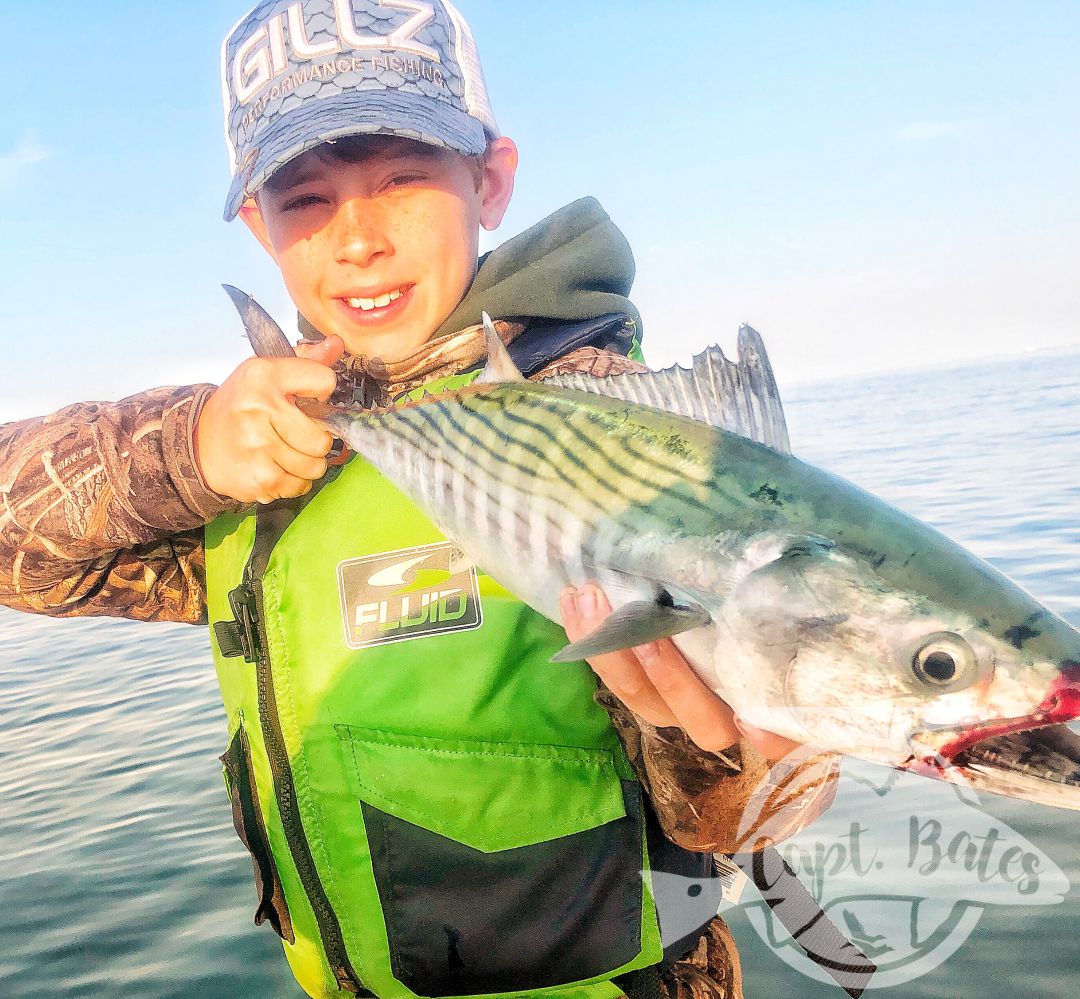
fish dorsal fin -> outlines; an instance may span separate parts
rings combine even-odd
[[[487,360],[484,368],[475,384],[496,384],[519,381],[525,381],[524,377],[515,364],[497,332],[489,315],[485,311],[482,316],[487,354]]]
[[[694,358],[689,370],[678,365],[658,372],[643,372],[595,378],[582,374],[559,375],[544,380],[543,384],[574,389],[649,406],[714,426],[751,439],[784,453],[791,453],[784,413],[772,370],[761,336],[751,327],[743,324],[738,333],[738,362],[729,361],[718,346],[713,346]]]

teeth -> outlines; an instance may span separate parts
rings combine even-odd
[[[384,308],[401,297],[403,293],[401,290],[396,290],[373,299],[359,298],[348,298],[347,300],[350,306],[364,311],[370,311],[376,308]]]

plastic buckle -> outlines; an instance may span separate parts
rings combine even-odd
[[[238,635],[245,661],[251,663],[257,662],[257,651],[259,647],[259,640],[257,626],[257,612],[254,593],[246,583],[229,592],[229,604],[238,627]]]

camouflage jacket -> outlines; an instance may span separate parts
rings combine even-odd
[[[0,426],[0,605],[56,617],[103,616],[206,624],[204,524],[241,505],[210,490],[201,478],[194,450],[194,427],[214,385],[157,388],[114,403],[80,402],[48,416]],[[688,849],[728,853],[761,848],[802,828],[829,806],[838,769],[834,758],[824,753],[798,764],[796,780],[786,770],[782,784],[800,790],[776,795],[777,771],[747,747],[736,747],[727,754],[741,769],[695,746],[679,729],[657,729],[641,721],[603,688],[596,697],[610,714],[669,838]],[[736,952],[722,920],[716,919],[696,949],[665,974],[663,986],[672,998],[741,996]],[[478,327],[436,341],[410,359],[378,367],[388,396],[474,366],[484,350]],[[641,368],[621,355],[587,347],[572,351],[540,372],[540,376],[572,370],[602,376]],[[500,333],[509,341],[522,331],[520,326],[500,323]],[[741,828],[744,812],[757,815],[751,828]],[[764,794],[767,805],[747,806]]]

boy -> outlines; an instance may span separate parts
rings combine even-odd
[[[381,399],[460,384],[482,360],[481,310],[490,311],[526,375],[573,369],[600,374],[632,370],[640,320],[627,298],[633,264],[626,243],[594,201],[569,206],[477,264],[478,231],[498,227],[513,191],[518,150],[495,126],[471,34],[457,10],[442,0],[265,0],[230,32],[221,53],[232,178],[225,218],[240,217],[275,261],[303,318],[301,357],[244,362],[222,385],[155,390],[111,406],[79,406],[0,430],[0,599],[13,607],[60,616],[97,614],[210,623],[231,739],[223,758],[237,831],[252,854],[259,894],[256,920],[272,923],[307,994],[634,996],[739,995],[738,957],[718,917],[660,945],[657,912],[640,875],[643,866],[698,879],[708,874],[711,852],[763,846],[739,829],[743,807],[766,771],[762,756],[781,756],[787,745],[760,732],[742,742],[729,709],[702,687],[669,643],[596,659],[593,666],[606,684],[594,704],[592,672],[544,665],[565,638],[486,577],[455,565],[450,547],[391,485],[358,459],[328,467],[331,438],[293,405],[294,397],[328,398],[356,387]],[[792,832],[829,801],[831,762],[818,759],[799,778],[812,789],[768,821],[772,840]],[[571,640],[591,631],[609,610],[602,594],[588,587],[562,601]]]

